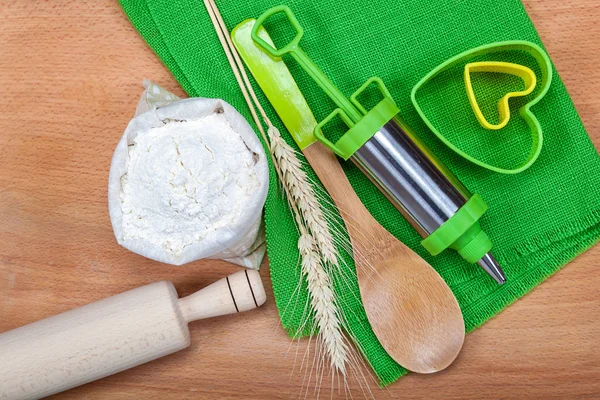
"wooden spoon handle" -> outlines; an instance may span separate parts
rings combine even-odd
[[[319,142],[315,143],[304,149],[303,153],[311,166],[325,187],[338,209],[343,219],[350,234],[351,239],[354,243],[356,236],[352,234],[355,229],[368,229],[370,224],[361,224],[359,228],[353,221],[365,221],[374,220],[372,216],[365,207],[353,188],[335,154]]]

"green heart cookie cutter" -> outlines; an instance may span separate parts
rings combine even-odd
[[[496,42],[465,51],[447,60],[428,73],[413,88],[411,94],[411,101],[424,122],[440,140],[456,153],[471,162],[492,171],[505,174],[514,174],[522,172],[529,168],[539,156],[543,142],[543,133],[539,122],[531,111],[531,107],[538,103],[548,91],[552,78],[552,65],[549,57],[543,49],[537,45],[527,41],[516,40],[510,41]],[[520,115],[527,123],[532,133],[532,147],[524,163],[513,169],[502,168],[484,162],[464,152],[446,138],[427,117],[419,105],[417,98],[417,92],[425,83],[442,72],[462,62],[466,64],[466,60],[478,56],[506,51],[523,51],[533,56],[539,65],[541,71],[540,88],[539,93],[530,101],[520,108]]]

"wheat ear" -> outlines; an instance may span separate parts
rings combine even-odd
[[[323,212],[322,206],[317,199],[314,188],[312,187],[299,159],[296,156],[294,149],[282,138],[277,130],[269,128],[268,132],[272,150],[275,157],[278,161],[282,174],[289,187],[292,199],[297,205],[303,220],[315,240],[317,248],[322,255],[325,261],[335,265],[339,264],[338,258],[339,256],[334,239]]]
[[[348,349],[342,332],[340,328],[340,321],[337,307],[334,307],[335,301],[335,297],[329,277],[322,265],[322,260],[319,256],[312,236],[308,234],[304,234],[299,237],[298,246],[302,259],[302,271],[307,281],[310,298],[319,330],[319,334],[329,355],[331,367],[345,375]]]
[[[330,278],[324,268],[321,255],[330,263],[337,265],[338,256],[333,239],[312,185],[309,181],[295,152],[283,139],[266,115],[255,94],[246,74],[243,66],[216,5],[213,0],[203,0],[220,41],[255,122],[270,151],[275,168],[296,219],[300,233],[298,245],[302,260],[302,271],[307,281],[311,307],[314,311],[320,337],[333,369],[345,376],[347,363],[349,359],[348,351],[341,325],[336,299]],[[268,129],[266,135],[255,110],[258,109]]]

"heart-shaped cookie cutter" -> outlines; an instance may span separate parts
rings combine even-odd
[[[463,52],[447,60],[435,68],[422,78],[413,88],[411,94],[411,100],[415,108],[425,123],[439,139],[455,152],[464,158],[480,166],[492,171],[505,174],[515,174],[526,170],[533,164],[540,154],[543,142],[543,135],[540,123],[531,111],[531,107],[539,102],[549,89],[552,78],[552,65],[549,57],[541,47],[531,42],[519,40],[498,42],[484,45]],[[417,94],[420,88],[431,79],[447,69],[464,62],[474,57],[507,51],[523,51],[534,57],[541,70],[540,89],[536,96],[520,108],[520,115],[527,123],[532,133],[532,145],[529,153],[525,161],[515,168],[503,168],[489,164],[464,152],[445,137],[428,118],[418,103]],[[511,92],[503,97],[499,102],[506,105],[506,114],[500,113],[501,123],[499,128],[492,127],[487,129],[499,129],[506,125],[510,116],[508,105],[508,99],[515,96],[515,92]],[[469,94],[469,86],[467,88],[471,104],[480,123],[486,127],[482,121],[487,122],[481,113],[481,120],[474,106],[478,108],[474,94]],[[530,92],[525,94],[519,94],[523,96],[532,92],[536,85],[536,80]],[[524,78],[526,90],[529,89],[528,81]],[[505,63],[514,66],[524,67],[517,64]],[[505,106],[499,104],[499,110]],[[473,72],[473,66],[468,68]],[[467,72],[465,70],[465,80]]]
[[[497,130],[501,129],[507,125],[510,119],[510,111],[509,102],[510,98],[526,96],[532,92],[536,85],[536,77],[534,72],[529,68],[519,64],[504,62],[489,61],[487,62],[475,62],[466,64],[464,71],[464,80],[468,98],[474,113],[481,126],[489,130]],[[498,103],[498,110],[500,122],[497,124],[493,124],[487,121],[478,104],[473,88],[471,80],[471,72],[487,72],[508,74],[520,77],[523,81],[525,85],[525,89],[514,92],[509,92],[500,99]]]

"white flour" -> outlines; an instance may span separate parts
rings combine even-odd
[[[239,134],[234,131],[224,115],[214,113],[200,119],[180,122],[171,121],[162,127],[154,128],[136,138],[128,144],[127,171],[121,178],[122,239],[126,241],[132,239],[147,242],[176,257],[182,254],[185,248],[192,245],[212,246],[224,232],[236,230],[245,203],[261,185],[255,169],[256,154],[249,150]]]

